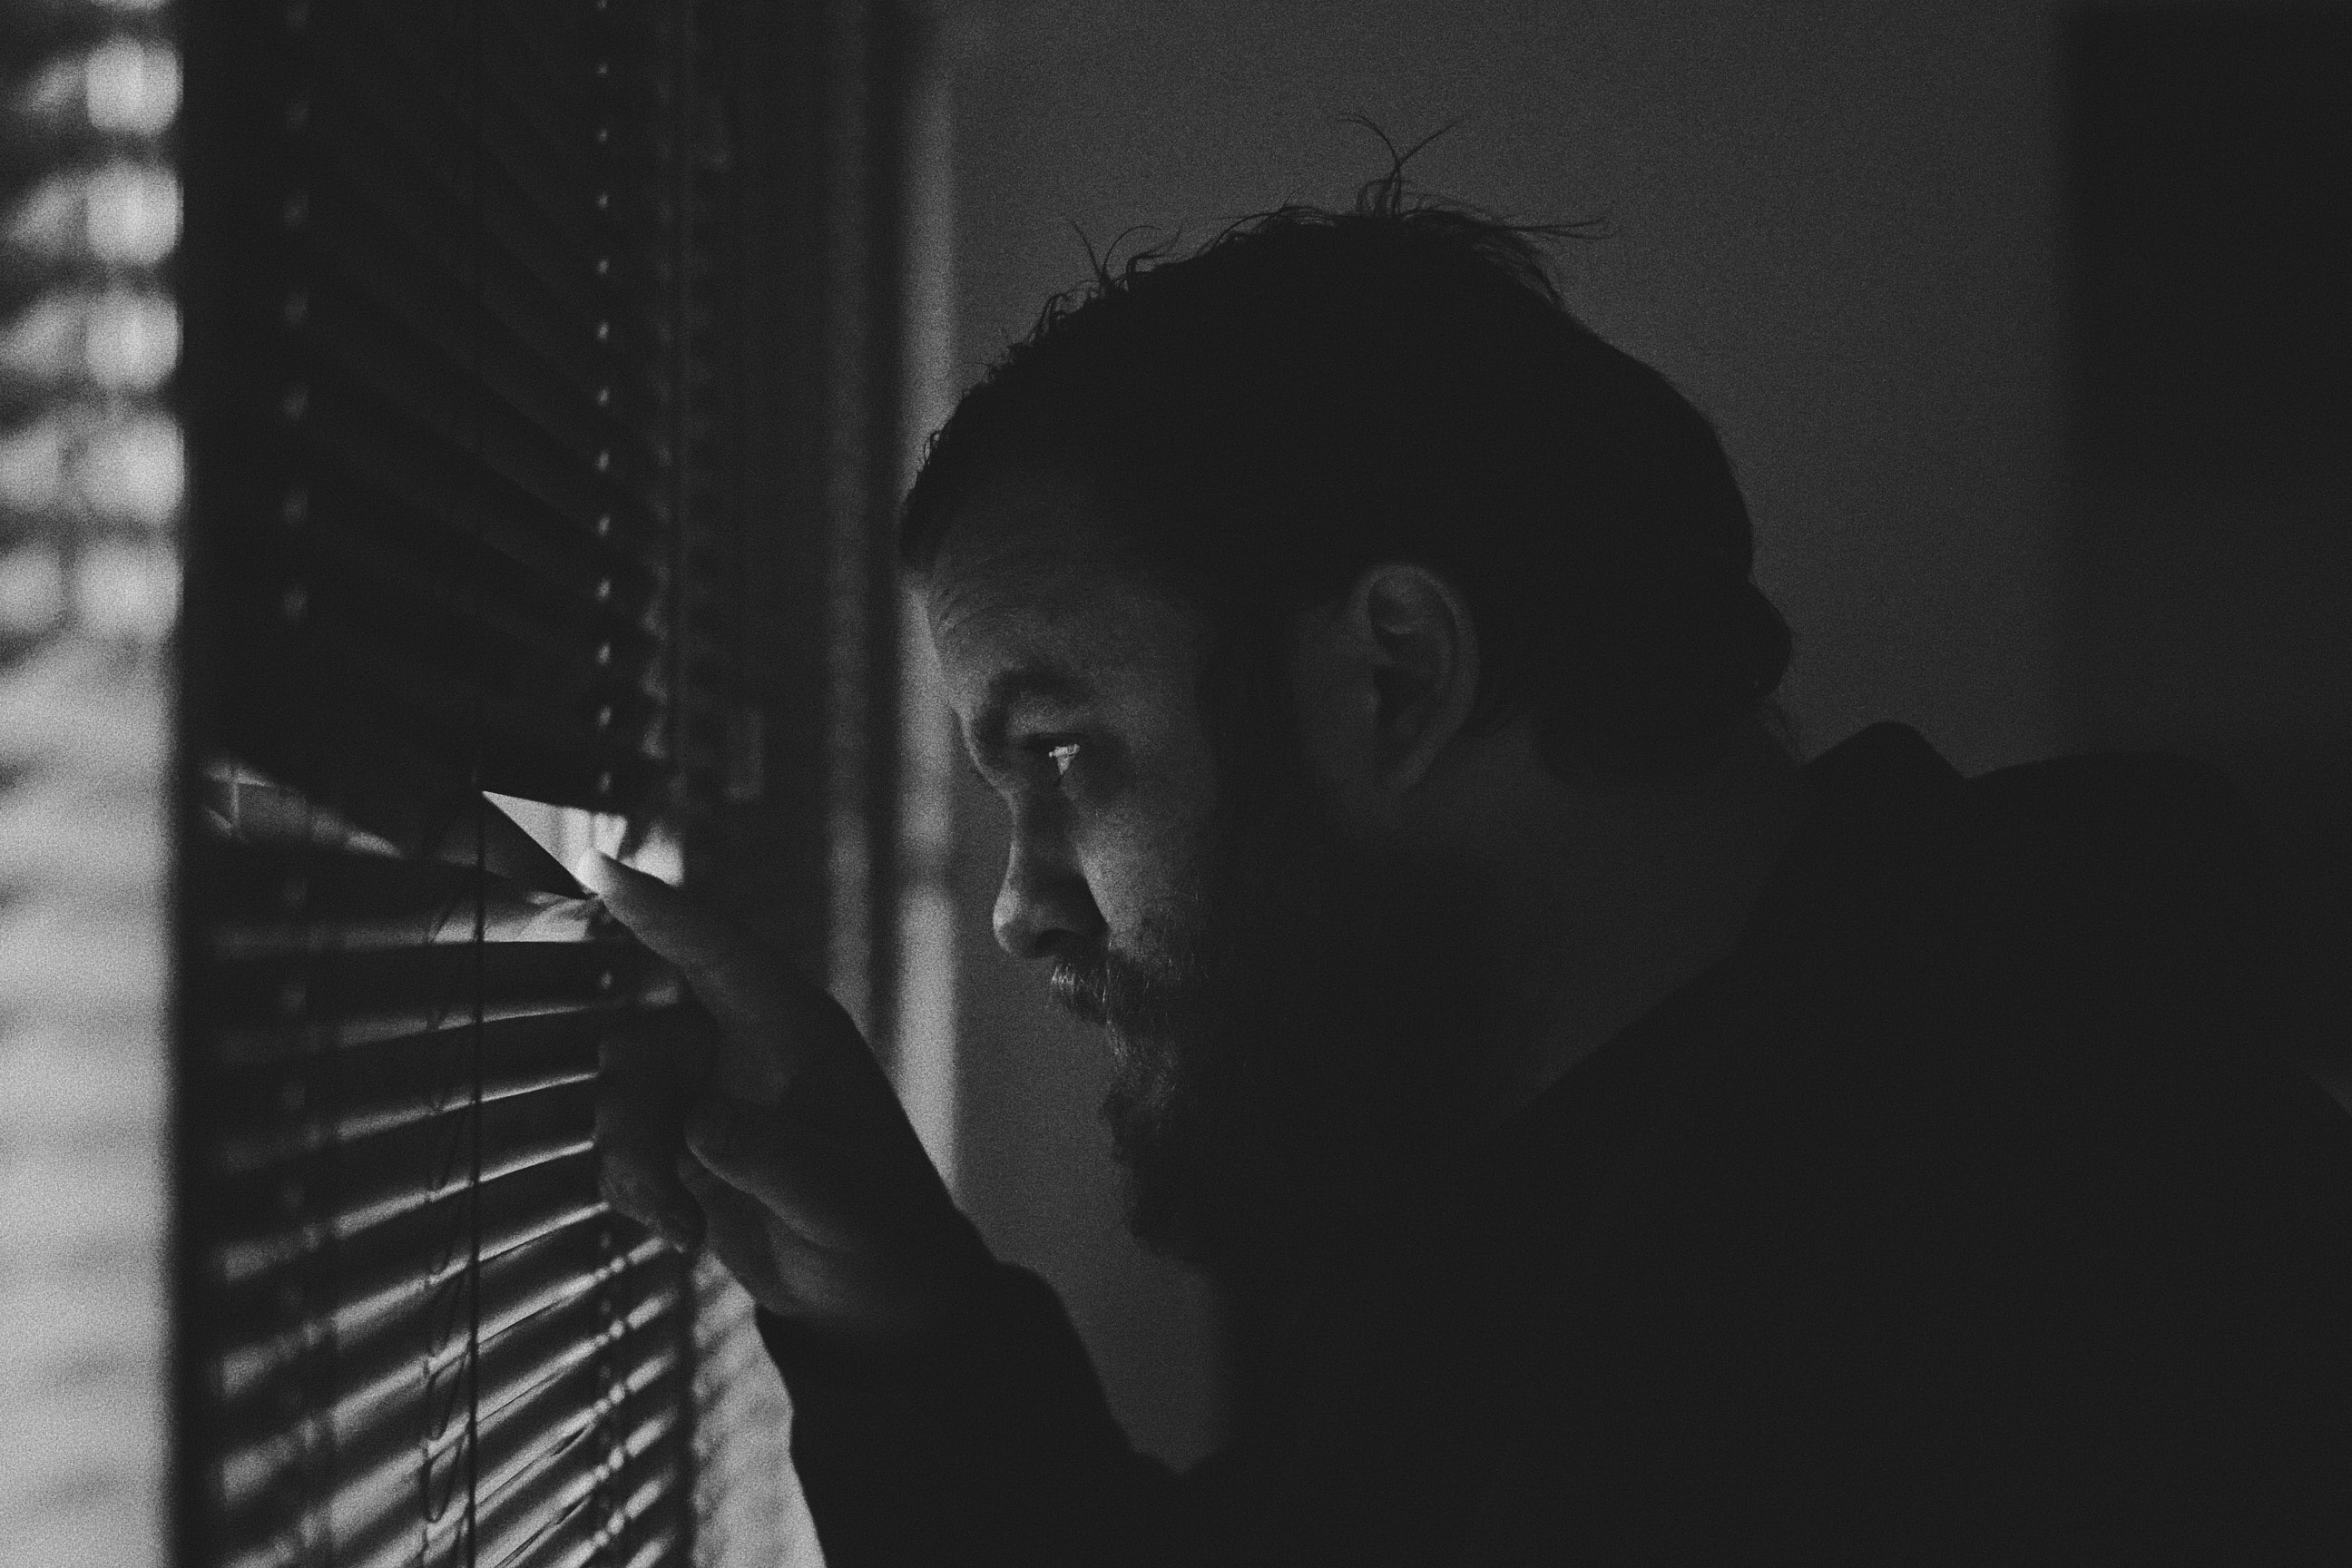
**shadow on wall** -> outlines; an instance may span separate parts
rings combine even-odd
[[[2324,994],[2321,1046],[2352,1090],[2352,309],[2343,286],[2352,268],[2352,15],[2311,7],[2131,7],[2094,8],[2076,17],[2066,37],[2068,204],[2074,338],[2073,505],[2064,582],[2065,688],[2084,744],[2183,751],[2231,773],[2264,818],[2308,931]]]

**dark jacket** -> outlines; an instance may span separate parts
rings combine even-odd
[[[1962,779],[1908,729],[1881,724],[1810,764],[1815,801],[1736,952],[1562,1079],[1379,1244],[1341,1259],[1269,1330],[1271,1379],[1251,1436],[1181,1477],[1129,1451],[1055,1299],[1032,1275],[1002,1268],[940,1342],[916,1354],[861,1359],[762,1321],[796,1407],[793,1450],[832,1568],[947,1563],[2352,1563],[2352,1119],[2284,1058],[2307,1018],[2304,987],[2242,803],[2210,772],[2158,756],[2080,758]]]

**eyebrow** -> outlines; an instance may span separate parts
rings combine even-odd
[[[971,744],[982,758],[1000,754],[1012,708],[1020,701],[1034,700],[1073,705],[1090,700],[1096,693],[1092,682],[1069,671],[1051,667],[1024,666],[998,672],[989,679],[971,728]]]

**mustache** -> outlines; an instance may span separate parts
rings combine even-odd
[[[1098,944],[1057,956],[1048,975],[1048,992],[1055,1003],[1081,1020],[1123,1033],[1155,1033],[1173,1027],[1198,1013],[1204,1004],[1208,977],[1198,957],[1180,940],[1167,951],[1129,955]]]
[[[1093,953],[1061,957],[1053,963],[1048,979],[1048,992],[1054,1003],[1089,1025],[1105,1026],[1110,1022],[1109,956],[1106,951]]]

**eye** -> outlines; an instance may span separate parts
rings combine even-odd
[[[1059,784],[1066,781],[1080,750],[1080,744],[1076,742],[1060,742],[1045,747],[1043,753],[1055,771],[1055,783]]]

